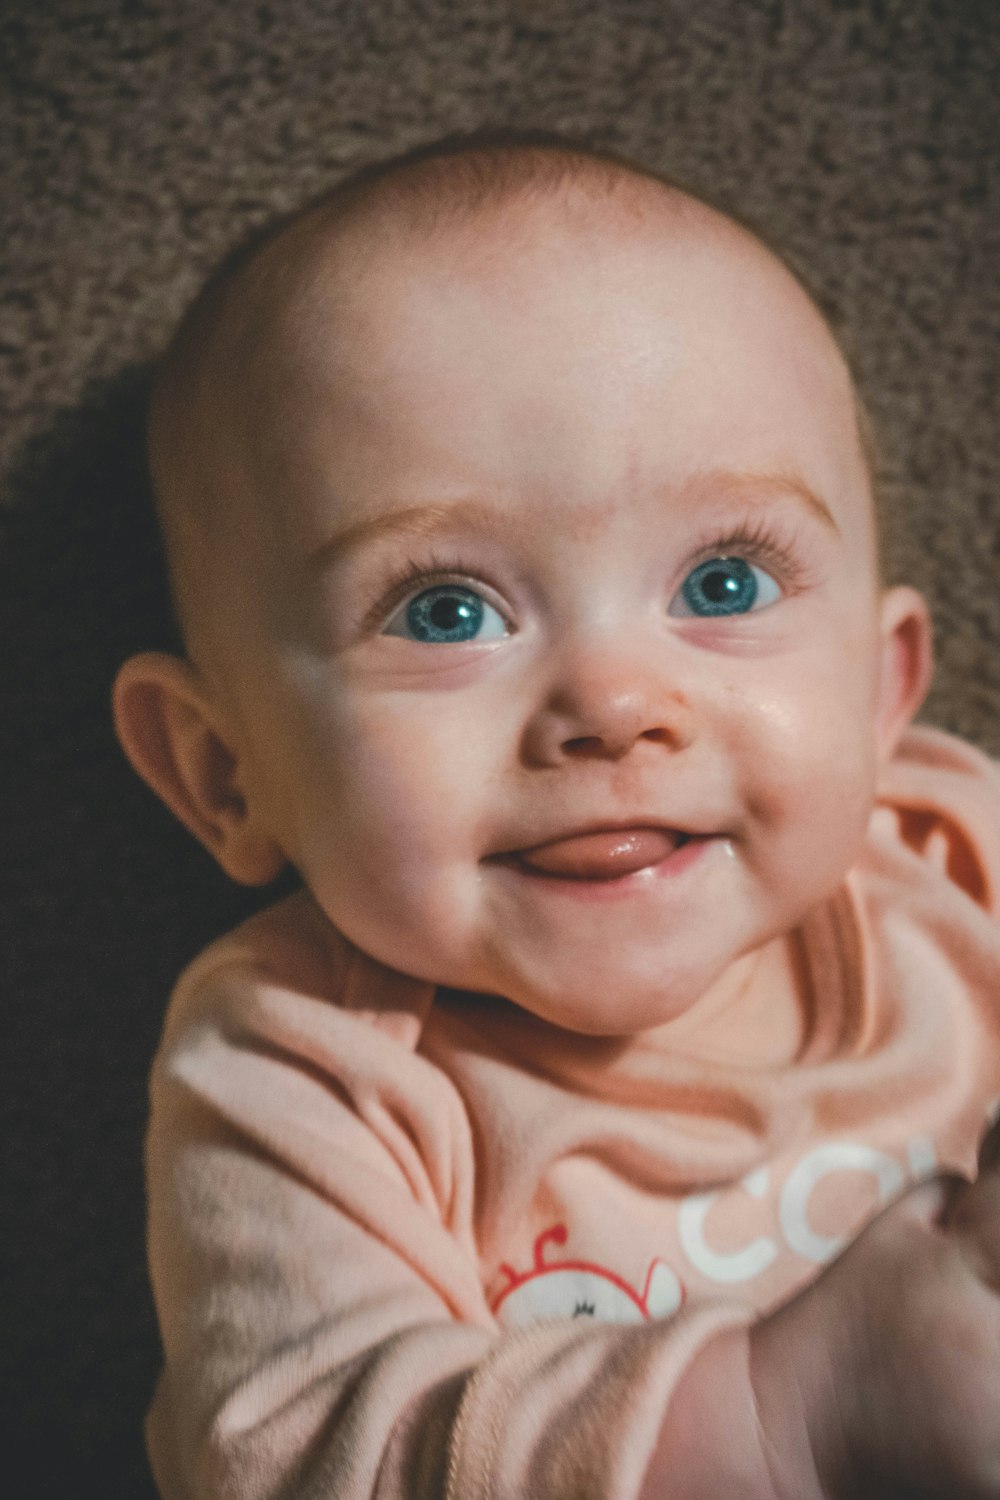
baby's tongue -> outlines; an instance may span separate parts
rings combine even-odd
[[[537,872],[557,876],[582,879],[608,879],[626,875],[660,862],[674,851],[681,839],[676,832],[654,828],[633,829],[586,833],[554,841],[523,852],[519,855],[521,862]]]

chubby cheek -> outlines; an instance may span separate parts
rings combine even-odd
[[[352,940],[384,962],[416,974],[438,977],[444,955],[462,951],[470,941],[483,802],[496,771],[469,721],[453,722],[452,714],[423,712],[402,696],[358,702],[346,694],[310,715],[308,763],[301,773],[313,792],[303,802],[296,833],[299,868],[330,917]]]
[[[874,677],[863,664],[853,670],[850,652],[841,660],[807,659],[744,698],[744,708],[730,753],[742,779],[741,800],[747,815],[747,857],[773,880],[779,880],[811,902],[833,887],[854,861],[864,835],[873,802],[877,767]]]

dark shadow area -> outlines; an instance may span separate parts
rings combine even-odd
[[[141,431],[149,377],[132,368],[58,420],[26,449],[15,469],[0,520],[0,785],[4,854],[0,867],[0,921],[5,1023],[3,1104],[8,1178],[4,1300],[14,1317],[2,1343],[6,1368],[5,1427],[15,1444],[7,1473],[25,1475],[25,1495],[153,1496],[140,1431],[158,1365],[157,1336],[145,1269],[142,1153],[147,1075],[169,990],[180,969],[206,941],[276,894],[242,891],[231,884],[136,778],[116,745],[110,720],[109,688],[118,665],[134,649],[171,647],[173,636],[144,463]]]

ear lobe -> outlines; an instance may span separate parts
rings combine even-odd
[[[122,747],[135,770],[200,841],[233,879],[248,885],[265,885],[278,876],[286,861],[278,846],[257,826],[239,785],[238,760],[193,666],[179,658],[151,651],[126,660],[115,680],[112,697],[115,728]]]
[[[880,762],[884,764],[891,758],[903,733],[923,704],[933,676],[933,633],[928,608],[922,596],[910,587],[894,587],[884,594],[881,606],[881,647],[878,710],[878,750]]]

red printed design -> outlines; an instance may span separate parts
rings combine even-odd
[[[494,1299],[491,1309],[503,1326],[518,1326],[546,1319],[587,1317],[604,1322],[633,1323],[667,1316],[679,1309],[685,1294],[675,1271],[658,1258],[650,1264],[642,1292],[637,1291],[616,1272],[588,1260],[545,1260],[545,1251],[550,1244],[565,1245],[568,1233],[564,1224],[557,1224],[539,1233],[534,1246],[534,1264],[530,1270],[520,1273],[506,1263],[499,1268],[507,1282]]]

